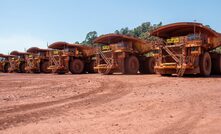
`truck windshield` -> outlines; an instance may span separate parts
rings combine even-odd
[[[198,34],[191,34],[187,36],[187,40],[189,41],[196,40],[200,40],[201,38],[202,37]]]
[[[118,45],[116,46],[121,47],[127,47],[127,43],[123,42],[121,42],[116,44]]]
[[[65,48],[64,51],[65,52],[69,52],[71,50],[69,48]]]
[[[4,61],[5,59],[6,58],[0,57],[0,61]]]

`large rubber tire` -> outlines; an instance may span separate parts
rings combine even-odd
[[[84,71],[84,66],[85,66],[83,61],[79,59],[75,59],[71,61],[69,67],[70,72],[73,74],[82,74]]]
[[[145,57],[146,58],[141,58],[140,61],[140,65],[139,72],[142,74],[148,74],[147,67],[147,58]]]
[[[154,68],[156,64],[156,61],[154,57],[149,57],[148,62],[148,73],[151,74],[155,74],[155,72]]]
[[[88,68],[87,72],[90,73],[96,73],[96,70],[94,68],[96,65],[96,61],[92,60],[94,61],[92,61],[89,63],[87,68]]]
[[[213,62],[212,68],[212,72],[215,74],[221,74],[221,55],[216,55],[216,57]]]
[[[7,62],[4,66],[4,70],[3,71],[4,73],[8,73],[9,72],[10,64],[8,63]]]
[[[20,62],[19,68],[19,72],[22,73],[26,73],[25,67],[25,63],[23,61],[21,64]]]
[[[154,74],[155,72],[154,68],[155,64],[155,58],[151,57],[148,57],[140,66],[140,73],[145,74]]]
[[[128,56],[130,57],[126,58],[125,65],[125,70],[126,74],[137,74],[139,70],[140,64],[138,58],[135,56]]]
[[[52,71],[48,69],[49,65],[49,61],[43,61],[40,66],[40,69],[42,73],[51,73]]]
[[[206,76],[206,77],[210,76],[211,73],[212,63],[210,55],[208,52],[206,52],[200,56],[200,64],[199,62],[200,70],[200,75],[202,76]]]

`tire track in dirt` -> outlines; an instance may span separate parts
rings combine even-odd
[[[128,83],[124,83],[119,81],[110,81],[112,82],[105,83],[101,83],[102,85],[98,89],[76,96],[56,101],[40,103],[17,106],[14,108],[3,111],[0,112],[0,114],[4,116],[4,117],[0,119],[0,130],[2,130],[19,125],[20,124],[26,124],[32,122],[37,122],[41,120],[47,119],[51,117],[62,115],[62,113],[66,112],[71,109],[75,108],[86,107],[96,107],[99,105],[118,99],[123,96],[129,93],[130,91],[125,89],[125,85],[130,86]],[[111,87],[110,83],[115,86]],[[100,93],[105,92],[102,94]],[[78,101],[75,100],[80,100]]]
[[[156,132],[156,134],[169,133],[178,134],[183,133],[188,134],[186,133],[191,133],[191,132],[195,127],[200,120],[201,120],[204,115],[206,111],[205,110],[205,104],[201,101],[199,100],[202,100],[206,98],[206,96],[200,95],[197,95],[190,97],[185,100],[189,100],[188,103],[189,107],[188,110],[186,110],[183,117],[172,124]]]
[[[150,100],[146,100],[142,102],[140,102],[140,101],[135,104],[128,103],[120,104],[116,106],[100,107],[96,108],[92,107],[87,107],[86,111],[84,108],[83,110],[79,109],[77,113],[76,113],[73,115],[83,120],[85,120],[97,118],[103,118],[103,116],[117,116],[122,117],[127,116],[131,114],[139,112],[148,110],[153,109],[159,105],[158,103],[152,103],[152,101]],[[168,83],[169,82],[165,81],[157,80],[157,81],[146,84],[141,84],[134,81],[129,83],[132,86],[127,86],[132,88],[133,85],[136,85],[133,89],[134,92],[139,91],[140,88],[149,87],[159,88],[159,87]],[[125,110],[125,108],[128,109],[124,112],[120,112],[121,110]],[[123,107],[119,105],[123,105],[124,108],[123,109],[119,109],[119,108]],[[149,89],[144,90],[148,93],[148,91]],[[136,106],[139,105],[139,107]],[[142,107],[140,106],[143,105]],[[137,86],[138,85],[140,86]],[[119,112],[121,113],[118,113]]]
[[[57,104],[68,101],[74,99],[84,98],[85,96],[99,92],[99,89],[101,89],[103,86],[101,82],[101,87],[97,89],[89,92],[78,95],[63,99],[59,100],[52,101],[48,102],[34,103],[30,104],[18,105],[14,105],[6,107],[4,107],[0,108],[0,113],[4,114],[5,113],[10,113],[14,111],[14,112],[25,111],[25,109],[29,109],[41,107],[48,105],[52,105],[57,103]],[[28,94],[29,97],[35,97],[38,92],[42,92],[41,90],[47,91],[51,92],[49,91],[62,88],[68,88],[72,86],[72,84],[71,83],[64,83],[60,84],[54,81],[50,81],[47,85],[42,86],[42,85],[39,87],[35,86],[30,92],[32,93],[33,91],[33,94]],[[63,85],[65,84],[65,87],[61,87],[61,85]],[[87,78],[85,78],[80,79],[83,80]],[[51,85],[55,85],[56,86],[51,86]],[[29,85],[31,84],[26,84]],[[37,85],[36,83],[35,85]],[[16,90],[18,90],[17,88]]]

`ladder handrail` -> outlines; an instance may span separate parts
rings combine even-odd
[[[174,59],[177,64],[179,64],[179,68],[177,68],[177,76],[182,77],[184,74],[186,70],[186,63],[184,57],[184,56],[185,55],[181,54],[179,58],[178,58],[176,54],[174,54],[175,52],[169,49],[166,44],[168,43],[165,42],[161,45],[164,50]],[[184,49],[182,47],[182,52],[183,54]],[[178,46],[182,46],[185,44],[181,44]]]
[[[107,70],[105,70],[105,74],[106,74],[110,73],[111,69],[113,66],[112,62],[110,61],[112,60],[108,60],[110,59],[106,57],[103,52],[99,49],[98,48],[98,53],[104,61],[105,61]]]

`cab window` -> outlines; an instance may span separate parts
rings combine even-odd
[[[0,61],[4,61],[5,59],[6,58],[0,57]]]

